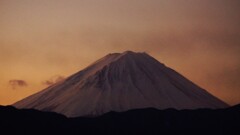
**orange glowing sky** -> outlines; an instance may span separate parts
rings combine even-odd
[[[240,8],[240,4],[239,0],[0,0],[0,7],[0,104],[11,104],[46,87],[43,82],[50,80],[59,76],[68,76],[82,69],[91,63],[109,53],[116,52],[122,52],[126,50],[139,51],[145,51],[168,66],[174,69],[219,98],[232,105],[240,102]],[[22,85],[18,82],[13,81],[20,80],[25,82]]]

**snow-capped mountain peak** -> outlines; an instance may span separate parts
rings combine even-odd
[[[13,105],[19,108],[33,108],[46,111],[52,111],[64,114],[69,117],[82,116],[92,116],[99,115],[111,111],[123,111],[140,108],[147,108],[151,107],[161,109],[173,108],[178,109],[216,108],[223,108],[229,106],[210,94],[205,90],[199,87],[175,71],[167,67],[146,53],[136,53],[131,51],[127,51],[122,53],[115,53],[109,54],[82,70],[70,76],[63,81],[53,85],[16,103]]]

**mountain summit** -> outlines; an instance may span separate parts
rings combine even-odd
[[[210,94],[205,90],[199,87],[175,71],[167,67],[152,57],[145,53],[138,53],[127,51],[126,52],[109,54],[89,66],[81,71],[74,74],[64,80],[53,85],[14,104],[18,108],[34,108],[40,110],[58,112],[70,117],[83,116],[96,116],[111,111],[116,111],[120,112],[132,109],[154,107],[152,108],[163,109],[171,108],[180,109],[214,108],[223,108],[229,106]]]

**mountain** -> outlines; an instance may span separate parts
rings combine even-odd
[[[97,135],[101,134],[108,135],[128,135],[132,134],[137,135],[161,135],[159,134],[168,135],[240,135],[240,105],[236,106],[224,109],[218,109],[214,110],[210,109],[184,110],[177,110],[173,109],[159,110],[151,108],[139,109],[122,112],[110,112],[100,116],[92,118],[80,117],[72,118],[68,118],[60,114],[40,111],[32,109],[19,109],[9,106],[0,106],[0,127],[1,133],[6,133],[10,135],[17,135],[21,134],[28,135],[46,135],[50,134],[67,135],[78,135],[82,134],[91,135]]]
[[[175,71],[167,67],[152,57],[145,53],[138,53],[127,51],[126,52],[109,54],[89,66],[81,71],[74,74],[64,80],[53,85],[14,104],[15,107],[20,108],[32,108],[40,110],[57,112],[65,115],[69,117],[84,116],[94,116],[101,115],[107,112],[114,111],[120,112],[140,108],[149,108],[166,109],[168,108],[183,109],[212,108],[212,109],[229,107],[223,102],[196,85]]]

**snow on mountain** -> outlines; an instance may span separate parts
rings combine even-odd
[[[69,117],[84,116],[96,116],[111,111],[116,111],[120,112],[132,109],[153,107],[159,109],[165,109],[169,108],[182,109],[213,108],[224,108],[229,106],[223,102],[196,85],[175,71],[167,67],[152,57],[145,53],[138,53],[127,51],[126,52],[109,54],[89,66],[81,71],[74,74],[64,80],[53,85],[14,104],[18,108],[34,108],[39,110],[50,111],[61,113]]]

